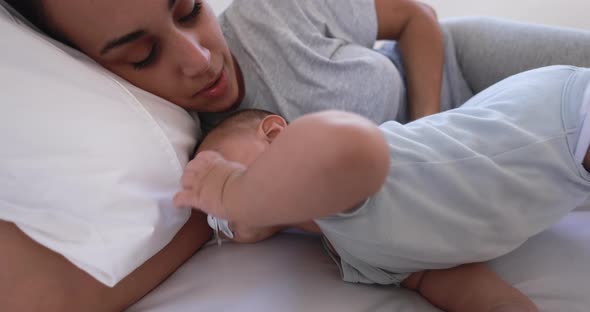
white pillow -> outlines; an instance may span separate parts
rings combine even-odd
[[[170,200],[179,187],[179,179],[198,134],[198,125],[183,109],[139,89],[116,77],[83,55],[45,37],[10,15],[0,2],[0,35],[2,46],[0,57],[0,140],[0,218],[13,222],[32,239],[59,253],[106,285],[112,286],[164,247],[188,219],[189,211],[174,209]]]

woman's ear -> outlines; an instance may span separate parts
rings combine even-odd
[[[274,140],[279,133],[287,126],[287,122],[281,117],[277,115],[268,115],[260,122],[258,127],[257,134],[260,137],[270,143]]]

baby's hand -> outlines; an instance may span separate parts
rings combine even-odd
[[[238,163],[229,161],[222,157],[219,153],[211,151],[204,151],[197,154],[195,158],[188,163],[185,169],[181,179],[182,190],[175,195],[173,202],[176,207],[188,207],[200,210],[206,213],[222,219],[231,220],[224,204],[224,191],[233,179],[241,175],[245,171],[246,167]]]

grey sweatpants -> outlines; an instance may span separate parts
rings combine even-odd
[[[445,54],[440,102],[441,111],[459,107],[474,95],[495,83],[512,75],[531,69],[553,65],[572,65],[580,67],[590,67],[590,32],[575,29],[524,23],[503,19],[483,17],[462,17],[441,20],[441,27],[445,44],[444,52]],[[388,57],[398,68],[405,80],[405,72],[402,58],[395,41],[382,41],[377,46],[376,50]],[[407,123],[407,107],[401,105],[398,109],[396,122]]]
[[[464,17],[460,18],[446,19],[440,23],[451,33],[458,62],[467,83],[473,93],[477,93],[497,82],[511,75],[531,69],[551,65],[572,65],[580,67],[590,67],[590,31],[581,30],[516,22],[504,19],[481,17]]]

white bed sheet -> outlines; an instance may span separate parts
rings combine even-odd
[[[253,245],[224,244],[220,247],[209,245],[195,255],[163,284],[127,311],[132,312],[239,311],[302,311],[377,312],[381,311],[398,312],[430,312],[439,311],[412,292],[396,288],[350,284],[341,282],[337,268],[323,251],[317,237],[302,234],[284,233],[268,241]],[[490,262],[490,266],[504,278],[530,296],[543,312],[590,312],[590,211],[579,211],[572,213],[551,229],[538,235],[510,254]]]

